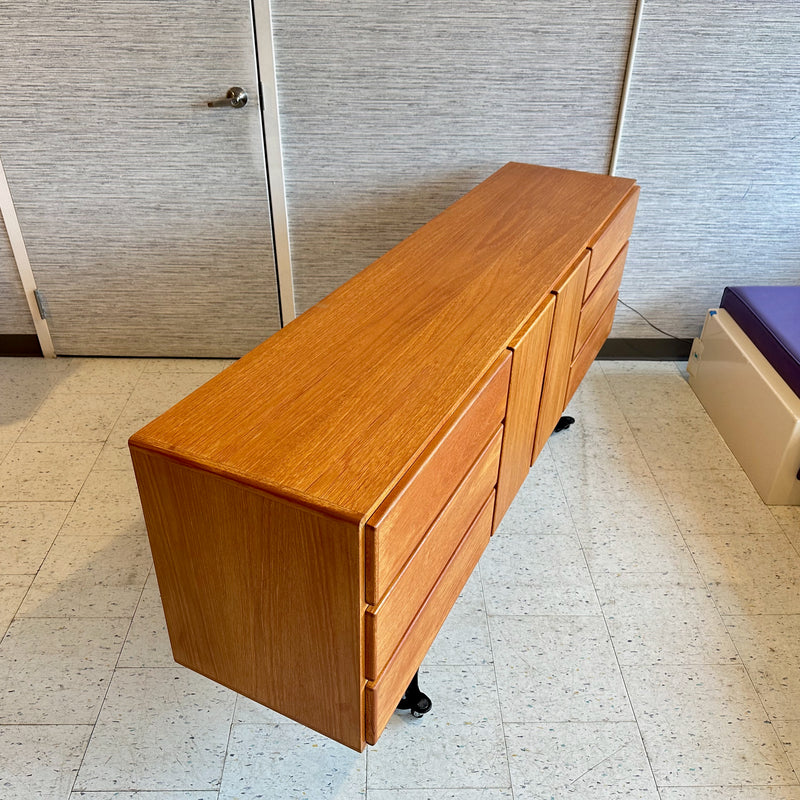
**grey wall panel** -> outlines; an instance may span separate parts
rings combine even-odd
[[[621,297],[670,333],[689,337],[698,334],[706,309],[718,304],[724,285],[740,283],[800,284],[800,5],[794,0],[698,0],[692,3],[646,0],[617,173],[637,178],[643,187]],[[659,336],[632,313],[620,309],[612,336]]]
[[[84,4],[63,0],[5,0],[0,58],[0,148],[37,284],[47,298],[49,322],[57,353],[236,357],[278,328],[278,307],[249,2],[238,0],[105,0]],[[206,101],[220,97],[234,84],[248,88],[251,100],[243,109],[208,108]]]
[[[9,334],[35,334],[35,328],[33,324],[2,216],[0,216],[0,335]]]
[[[276,63],[297,310],[305,309],[402,239],[506,161],[520,160],[601,172],[607,170],[634,9],[634,0],[537,0],[523,3],[499,0],[484,3],[356,0],[345,4],[303,0],[272,0]]]

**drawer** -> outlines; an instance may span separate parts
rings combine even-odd
[[[482,554],[490,538],[495,494],[491,494],[450,560],[379,679],[367,683],[365,690],[365,739],[370,744],[375,744],[413,676]]]
[[[627,241],[619,253],[599,281],[591,295],[584,302],[581,312],[573,355],[573,358],[577,356],[605,310],[612,296],[618,292],[622,277],[628,246]]]
[[[602,313],[597,323],[589,335],[582,349],[573,361],[571,366],[567,392],[567,403],[569,401],[594,360],[611,331],[618,293],[616,291]]]
[[[605,227],[590,248],[592,252],[586,286],[584,293],[584,299],[589,297],[615,257],[629,238],[631,233],[639,195],[639,187],[634,187],[620,208]]]
[[[463,403],[371,517],[365,528],[366,603],[377,605],[426,532],[500,425],[505,415],[511,363],[511,352],[504,351],[467,400]]]
[[[475,519],[496,484],[503,432],[501,427],[475,463],[448,503],[437,518],[414,553],[377,607],[372,606],[367,609],[365,620],[366,662],[366,678],[375,680],[383,669],[444,569],[465,533]]]

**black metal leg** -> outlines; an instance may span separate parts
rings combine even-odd
[[[418,685],[418,671],[412,679],[407,689],[398,705],[398,710],[411,710],[412,717],[420,717],[432,709],[432,703],[428,696],[421,692]]]
[[[562,416],[554,428],[554,432],[557,432],[568,429],[575,421],[574,417],[568,416]]]

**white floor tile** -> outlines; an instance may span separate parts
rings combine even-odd
[[[0,575],[0,641],[11,623],[34,577],[33,575],[18,575]]]
[[[390,789],[386,790],[372,789],[368,790],[367,800],[514,800],[511,789],[468,789],[460,788],[456,790],[450,789]]]
[[[420,672],[420,689],[432,699],[432,710],[417,720],[405,711],[393,714],[377,744],[368,751],[368,789],[455,788],[509,788],[509,776],[493,667],[431,667]]]
[[[234,693],[186,669],[116,670],[76,782],[75,789],[83,791],[140,790],[207,790],[219,787],[235,700]]]
[[[724,615],[751,614],[800,614],[800,557],[783,534],[773,534],[750,534],[726,536],[697,536],[687,537],[688,544],[700,571],[706,581],[719,610]]]
[[[80,492],[74,505],[70,511],[62,530],[63,534],[101,535],[118,534],[146,536],[146,532],[135,478],[131,470],[107,470],[94,468],[90,473]]]
[[[512,782],[515,800],[548,800],[566,798],[574,800],[617,800],[623,798],[636,798],[640,800],[658,800],[658,794],[637,727],[633,722],[604,723],[511,724],[506,726]]]
[[[93,724],[96,720],[130,621],[122,619],[18,619],[13,622],[0,645],[0,724]]]
[[[234,724],[263,725],[268,726],[278,724],[299,725],[286,717],[252,700],[241,695],[237,695],[234,716]]]
[[[775,726],[778,736],[785,749],[791,764],[796,774],[800,774],[800,721],[777,721]]]
[[[779,785],[796,783],[796,778],[775,732],[743,667],[738,665],[689,667],[624,667],[626,683],[658,785],[662,786]]]
[[[504,723],[633,721],[633,716],[624,685],[604,621],[599,617],[528,616],[524,617],[489,617],[498,689]]]
[[[17,442],[12,447],[0,467],[0,501],[63,501],[74,502],[97,457],[101,447],[100,443],[27,443]]]
[[[18,442],[104,442],[127,401],[127,395],[87,394],[60,394],[52,393],[39,407],[21,433]]]
[[[75,536],[59,534],[41,567],[19,612],[22,617],[132,617],[152,564],[148,542],[144,537],[122,536]]]
[[[800,552],[800,506],[769,506],[770,510],[782,528],[785,534],[789,537],[796,549]]]
[[[5,800],[68,800],[73,783],[91,732],[91,727],[87,725],[0,725],[0,796]]]
[[[601,613],[596,595],[577,536],[545,535],[511,536],[493,536],[482,558],[479,567],[484,589],[487,612],[494,615],[580,615]]]
[[[77,800],[81,798],[85,800],[218,800],[218,790],[207,790],[205,791],[173,791],[139,792],[135,791],[129,792],[74,792],[69,796],[70,800]]]
[[[492,654],[481,581],[479,571],[475,570],[465,586],[424,660],[425,666],[451,666],[492,664]]]
[[[725,622],[751,679],[771,719],[800,721],[800,615],[771,615],[726,617]]]
[[[782,530],[769,510],[763,503],[747,477],[741,470],[656,470],[656,477],[683,535],[724,535],[748,533],[777,533]]]
[[[275,798],[313,798],[317,800],[355,800],[366,798],[366,753],[358,753],[301,726],[277,724],[267,725],[249,725],[237,724],[232,727],[230,741],[219,796],[220,800],[271,800]]]
[[[141,668],[172,667],[176,665],[173,657],[155,573],[151,572],[146,581],[120,656],[118,666],[125,668]]]
[[[737,652],[704,582],[699,576],[662,574],[603,574],[594,576],[597,591],[619,663],[625,665],[674,664],[682,665],[738,662]]]
[[[152,358],[146,360],[145,373],[171,373],[175,374],[186,373],[199,373],[211,375],[216,374],[234,363],[237,359],[214,359],[192,358]]]
[[[36,503],[18,502],[16,503],[0,503],[0,572],[7,574],[33,574],[38,571],[65,519],[72,505],[67,502],[40,502]]]
[[[85,394],[100,395],[107,394],[128,395],[133,389],[150,359],[122,358],[92,358],[71,357],[61,360],[65,363],[56,377],[53,394]]]
[[[800,800],[800,786],[755,787],[750,786],[694,787],[668,788],[660,788],[661,800]]]

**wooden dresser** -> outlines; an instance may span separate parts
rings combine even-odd
[[[535,459],[610,330],[639,191],[633,180],[509,163],[362,272],[132,437],[130,446],[174,655],[178,662],[352,748],[375,743]]]

